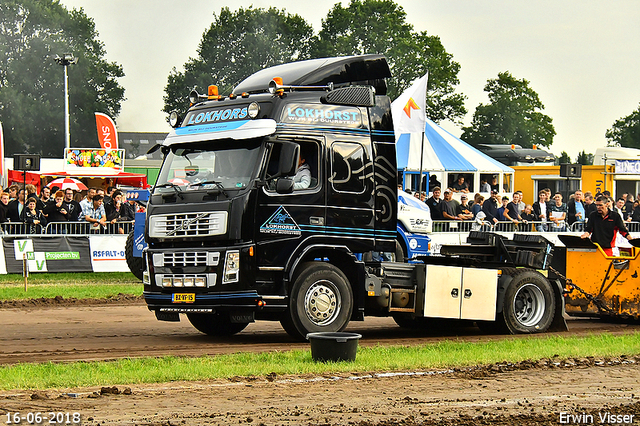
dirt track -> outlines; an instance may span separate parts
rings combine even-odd
[[[130,386],[116,383],[119,392],[131,387],[131,395],[101,393],[99,388],[50,390],[46,392],[5,392],[0,394],[0,419],[6,424],[6,412],[80,412],[83,424],[198,425],[206,424],[369,425],[457,424],[464,425],[493,424],[514,425],[601,424],[599,416],[609,412],[627,416],[633,423],[624,423],[625,417],[613,417],[620,424],[640,424],[640,358],[610,360],[551,360],[533,365],[525,363],[514,366],[489,366],[459,371],[418,372],[397,376],[288,377],[238,378],[208,382]],[[179,323],[159,323],[143,304],[129,301],[123,304],[91,305],[74,302],[74,306],[44,307],[37,303],[28,307],[0,309],[0,363],[30,362],[47,360],[110,359],[126,356],[173,354],[193,355],[248,351],[285,350],[309,345],[292,341],[276,323],[258,322],[234,338],[214,339],[200,334],[185,320]],[[501,338],[481,335],[476,328],[463,325],[449,330],[418,334],[398,328],[391,319],[369,318],[363,323],[352,323],[350,329],[364,334],[361,344],[414,344],[454,337],[461,340],[480,340]],[[571,334],[582,334],[598,332],[626,333],[640,330],[640,325],[607,324],[597,321],[570,321]],[[568,417],[582,414],[586,416],[580,419]]]
[[[632,359],[598,360],[569,360],[570,366],[550,360],[534,365],[500,366],[496,365],[456,371],[440,371],[387,376],[293,377],[240,378],[207,382],[172,383],[103,389],[96,388],[0,394],[0,413],[15,412],[79,412],[84,425],[247,425],[476,425],[489,424],[514,426],[519,425],[600,424],[599,417],[613,414],[620,424],[640,424],[640,358]],[[593,422],[566,421],[570,416],[592,416]]]

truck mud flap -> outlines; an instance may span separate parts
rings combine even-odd
[[[563,288],[561,283],[557,280],[549,280],[554,291],[554,295],[556,299],[555,309],[553,321],[549,327],[548,331],[557,332],[561,332],[568,331],[568,326],[566,322],[565,315],[565,305],[563,293]]]

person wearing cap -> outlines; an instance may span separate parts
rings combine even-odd
[[[490,222],[494,224],[498,223],[498,191],[495,189],[491,189],[491,196],[484,201],[482,205],[482,210],[485,214],[485,219]]]
[[[468,201],[468,197],[466,194],[462,194],[460,198],[460,205],[463,210],[465,209],[470,211],[470,207]]]

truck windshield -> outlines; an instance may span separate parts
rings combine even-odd
[[[167,153],[155,186],[155,191],[165,192],[170,191],[191,191],[215,188],[224,189],[242,189],[248,186],[257,168],[261,140],[253,139],[245,141],[228,140],[193,144],[181,144],[175,146]]]

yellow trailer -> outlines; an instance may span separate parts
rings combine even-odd
[[[561,278],[566,278],[565,289],[565,307],[566,313],[572,316],[594,316],[606,318],[635,319],[640,319],[640,249],[636,247],[620,248],[619,256],[607,256],[601,247],[587,239],[583,240],[578,236],[560,235],[559,239],[566,245],[565,251],[556,246],[552,272]],[[640,239],[631,241],[633,245],[640,246]]]

